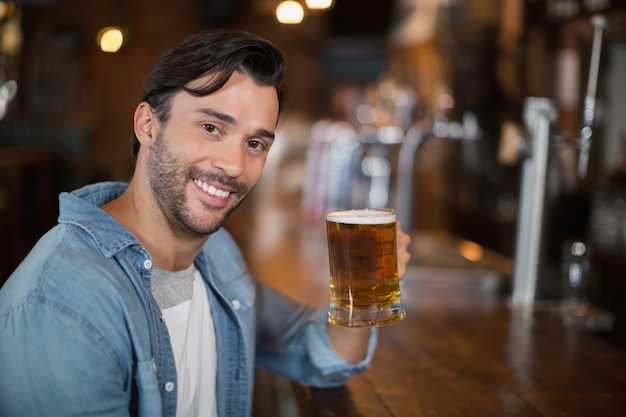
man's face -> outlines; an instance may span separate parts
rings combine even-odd
[[[173,231],[204,237],[220,228],[229,213],[237,207],[259,179],[269,150],[273,142],[278,113],[278,102],[276,90],[272,87],[257,85],[245,75],[236,72],[219,92],[203,97],[195,97],[183,91],[172,97],[169,120],[164,124],[160,124],[150,149],[148,164],[148,178],[158,204]]]

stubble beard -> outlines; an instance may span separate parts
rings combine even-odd
[[[184,164],[173,154],[167,146],[167,140],[160,131],[152,146],[148,163],[148,176],[150,185],[158,205],[173,230],[199,238],[206,237],[220,229],[229,215],[242,204],[249,193],[250,188],[229,178],[206,172],[195,166],[185,168]],[[216,181],[233,189],[236,200],[228,207],[215,207],[203,203],[204,213],[210,216],[219,215],[209,223],[204,216],[194,216],[188,205],[186,193],[187,186],[195,177],[207,181]],[[220,211],[224,212],[219,216]]]

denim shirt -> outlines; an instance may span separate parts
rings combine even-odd
[[[124,192],[126,183],[98,183],[60,196],[59,224],[45,234],[0,290],[0,416],[175,416],[177,391],[175,364],[167,330],[150,289],[152,262],[150,254],[131,233],[99,207]],[[305,385],[318,386],[342,385],[350,376],[368,369],[376,342],[376,332],[372,330],[365,360],[351,365],[332,353],[325,329],[326,308],[316,309],[295,302],[257,281],[249,274],[240,251],[224,229],[210,236],[195,262],[205,281],[215,327],[217,346],[217,390],[218,415],[225,417],[247,416],[251,415],[254,367],[259,366]]]

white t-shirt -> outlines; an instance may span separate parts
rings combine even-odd
[[[169,272],[154,267],[152,281],[152,292],[160,308],[169,333],[176,365],[178,390],[176,417],[217,417],[216,394],[216,349],[215,332],[206,290],[200,272],[193,266],[183,271]]]

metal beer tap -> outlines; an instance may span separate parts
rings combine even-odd
[[[434,138],[443,139],[461,140],[465,143],[470,143],[479,140],[482,134],[476,115],[472,112],[466,111],[463,115],[462,123],[448,121],[446,116],[438,115],[432,123],[421,121],[409,128],[400,147],[398,158],[398,179],[396,187],[396,196],[395,205],[397,217],[405,231],[410,231],[414,226],[411,221],[416,209],[413,205],[414,194],[419,196],[414,179],[414,170],[418,153],[427,140]]]
[[[594,28],[594,32],[592,50],[586,95],[584,103],[583,114],[583,126],[581,129],[578,144],[579,149],[578,172],[579,178],[584,179],[587,173],[591,143],[593,131],[593,124],[595,116],[596,98],[596,93],[599,71],[599,65],[601,52],[602,36],[603,31],[608,28],[608,22],[605,16],[601,15],[594,15],[591,20],[591,23]]]
[[[548,169],[551,144],[551,128],[557,117],[557,112],[553,102],[546,98],[531,97],[526,100],[524,112],[524,119],[528,136],[519,133],[516,128],[504,125],[503,130],[508,130],[501,147],[502,159],[510,161],[523,157],[520,193],[520,200],[515,251],[515,261],[511,302],[512,308],[522,308],[535,307],[537,285],[542,257],[544,232],[543,228]],[[587,93],[584,104],[583,125],[577,145],[580,151],[578,163],[578,174],[582,179],[587,172],[592,134],[592,126],[595,114],[595,98],[598,76],[602,31],[608,26],[605,16],[595,15],[591,21],[594,28],[594,35]]]

